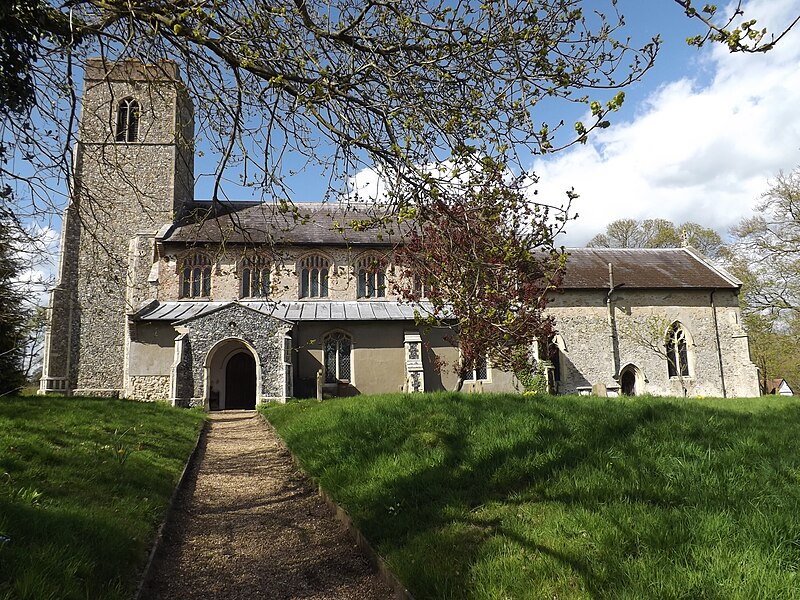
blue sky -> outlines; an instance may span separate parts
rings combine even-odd
[[[553,198],[572,185],[581,196],[573,206],[580,216],[570,227],[562,243],[573,246],[582,245],[611,221],[620,218],[665,218],[677,222],[694,221],[726,235],[730,227],[752,212],[760,194],[768,188],[770,179],[780,170],[789,171],[800,163],[800,30],[794,30],[772,51],[764,55],[732,55],[719,45],[698,50],[686,46],[683,40],[689,33],[680,10],[674,2],[621,0],[620,7],[636,6],[628,21],[631,25],[647,22],[648,31],[660,26],[665,42],[660,60],[643,85],[631,89],[625,107],[611,128],[594,137],[588,144],[532,163],[532,168],[540,177],[540,196]],[[800,0],[761,0],[747,3],[746,12],[774,31],[800,14]]]
[[[612,117],[612,127],[593,136],[588,143],[553,155],[532,159],[529,169],[540,177],[537,198],[559,204],[572,186],[581,196],[572,206],[579,215],[558,243],[580,247],[612,221],[621,218],[664,218],[680,223],[692,220],[726,235],[730,227],[752,212],[760,194],[767,189],[771,177],[781,170],[788,171],[800,163],[800,28],[794,30],[772,51],[764,55],[731,54],[719,44],[699,49],[687,46],[685,38],[701,32],[672,0],[619,0],[618,6],[635,41],[641,43],[660,32],[664,43],[656,64],[643,81],[627,88],[624,108]],[[755,0],[745,4],[745,14],[774,32],[800,14],[800,0]],[[361,172],[358,179],[364,193],[375,189],[375,173]]]
[[[751,212],[758,198],[778,171],[788,171],[800,164],[800,28],[791,32],[776,49],[764,55],[731,55],[722,47],[690,48],[684,39],[700,31],[672,0],[618,0],[619,11],[625,15],[630,35],[639,46],[660,32],[664,42],[656,65],[641,82],[627,88],[625,106],[613,116],[612,127],[590,138],[589,143],[546,157],[532,157],[528,168],[540,177],[537,199],[559,204],[571,186],[581,195],[572,208],[580,217],[571,223],[559,243],[569,246],[582,246],[609,223],[618,218],[666,218],[678,223],[692,220],[726,235],[729,228]],[[745,5],[746,13],[774,31],[800,14],[800,0],[754,0]],[[290,180],[297,201],[321,201],[325,196],[329,181],[308,171]],[[209,198],[210,184],[215,162],[207,155],[196,160],[196,198]],[[350,182],[360,188],[362,196],[377,193],[377,175],[366,169]],[[248,192],[232,184],[225,187],[229,199],[248,198]],[[34,280],[52,271],[52,266],[34,265],[28,276]],[[541,118],[556,122],[560,116],[574,117],[567,107],[563,116],[556,109]],[[58,232],[50,228],[48,235],[55,246]]]

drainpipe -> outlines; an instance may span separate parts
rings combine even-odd
[[[607,306],[607,315],[610,334],[611,346],[612,377],[616,380],[618,367],[617,362],[617,353],[616,328],[615,323],[613,302],[611,297],[614,290],[613,270],[612,263],[608,263],[609,285],[606,302]]]
[[[717,290],[716,288],[711,290],[710,299],[710,304],[712,312],[717,350],[717,353],[719,365],[720,378],[723,398],[727,397],[726,389],[722,354],[718,321],[714,299],[714,295]]]

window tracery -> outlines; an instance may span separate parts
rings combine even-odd
[[[666,340],[666,351],[669,377],[686,377],[690,376],[688,351],[687,334],[681,323],[676,322],[668,329]]]
[[[241,281],[240,290],[240,297],[245,298],[267,298],[270,294],[270,289],[271,281],[270,277],[271,271],[271,266],[269,261],[266,257],[260,256],[247,257],[242,260],[240,277]]]
[[[328,297],[328,282],[330,263],[326,257],[319,255],[313,255],[305,257],[301,260],[298,266],[299,278],[299,294],[300,298],[323,298]]]
[[[357,298],[372,298],[385,297],[386,283],[385,269],[384,262],[379,258],[372,256],[360,258],[356,266],[357,280]]]
[[[351,379],[352,353],[352,338],[348,335],[342,332],[333,332],[325,337],[323,346],[324,350],[324,359],[325,383],[349,382]]]

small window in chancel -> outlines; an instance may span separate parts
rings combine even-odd
[[[119,102],[117,110],[117,118],[115,138],[117,142],[137,142],[139,137],[139,124],[140,110],[138,102],[132,98],[126,98]]]
[[[484,354],[476,358],[474,368],[469,372],[465,378],[464,382],[469,382],[488,381],[489,367],[487,358]]]

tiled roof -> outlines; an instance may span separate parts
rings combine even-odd
[[[622,285],[627,288],[724,288],[735,289],[740,286],[740,282],[722,269],[715,266],[707,259],[687,248],[634,249],[598,248],[568,248],[568,257],[563,285],[563,289],[609,289],[609,262],[612,266],[614,287]]]
[[[197,202],[175,226],[169,229],[161,240],[167,242],[198,243],[268,243],[306,245],[310,244],[341,245],[393,245],[400,240],[397,224],[371,226],[363,231],[353,225],[367,220],[374,221],[384,216],[385,207],[378,204],[296,203],[283,212],[277,204],[250,202],[229,202],[213,205],[208,202]]]
[[[263,314],[291,321],[363,321],[414,320],[416,311],[425,316],[429,314],[432,308],[430,303],[409,304],[387,301],[325,301],[279,302],[242,301],[238,303]],[[133,316],[134,320],[145,321],[180,321],[204,315],[232,303],[226,302],[192,301],[172,301],[151,304],[141,310]]]

